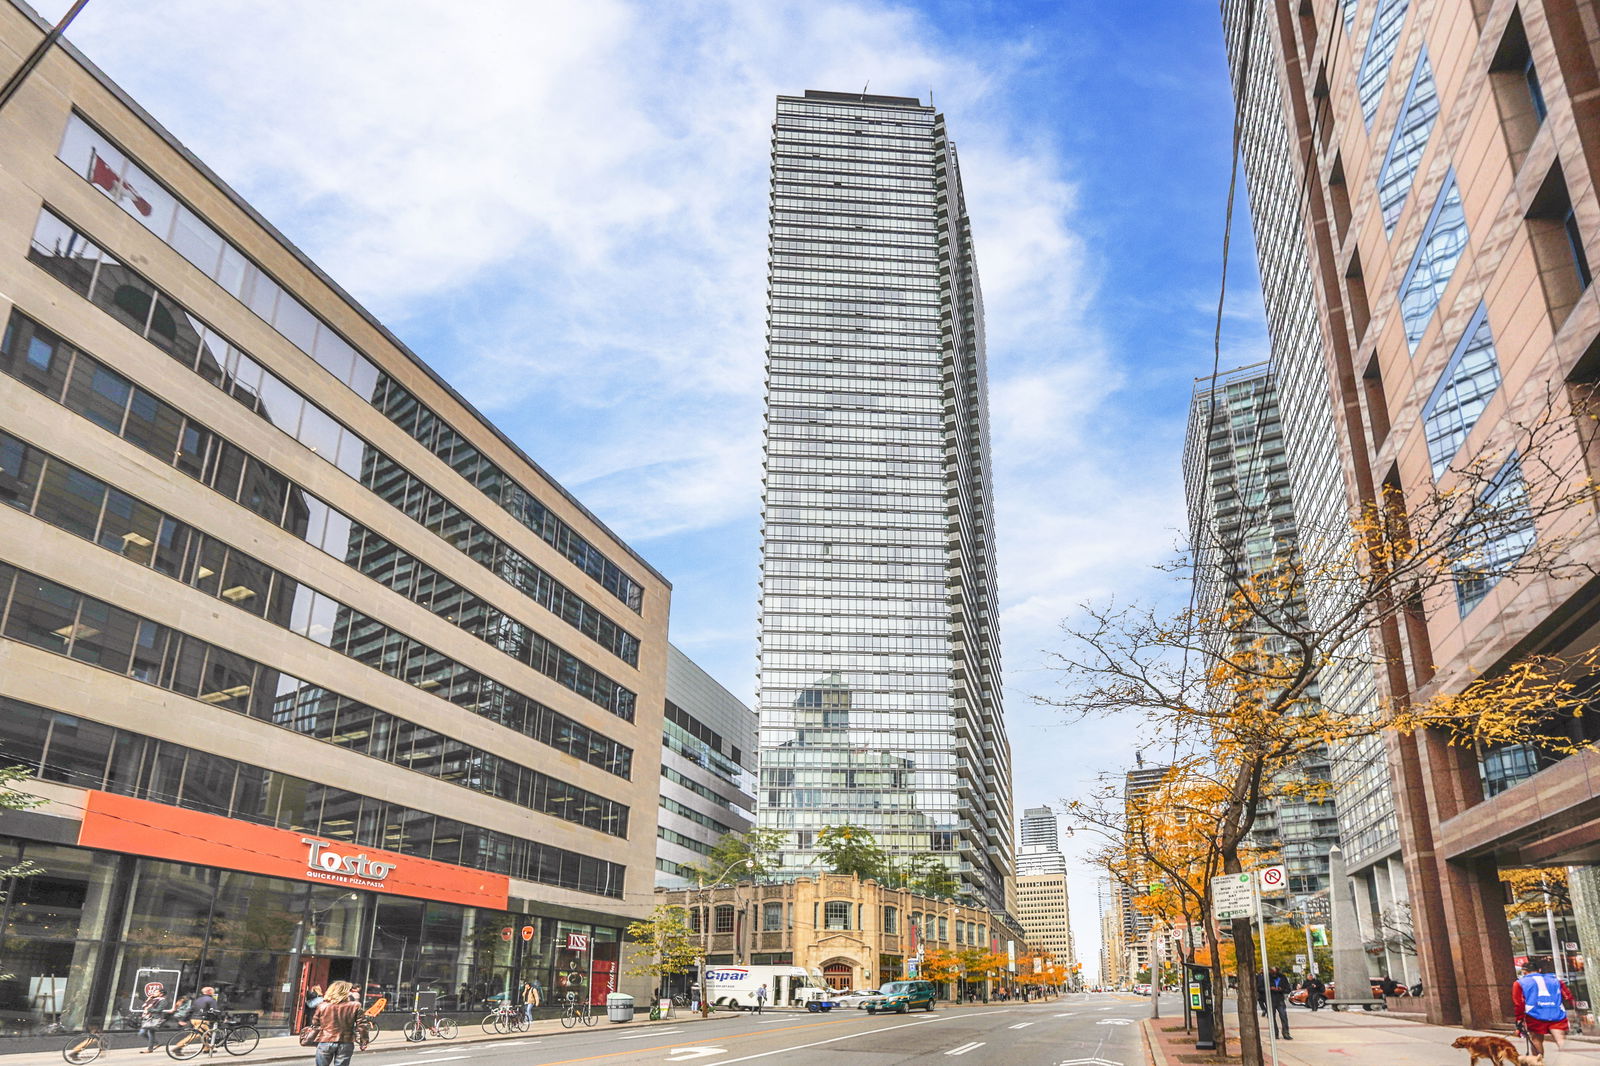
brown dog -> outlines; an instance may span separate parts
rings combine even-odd
[[[1464,1036],[1456,1039],[1452,1044],[1452,1048],[1468,1050],[1470,1057],[1469,1066],[1475,1066],[1481,1058],[1494,1066],[1520,1066],[1521,1057],[1513,1043],[1503,1038],[1494,1036]]]

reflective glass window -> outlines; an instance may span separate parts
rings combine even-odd
[[[1484,306],[1480,306],[1424,408],[1424,426],[1434,478],[1442,475],[1472,429],[1501,380],[1494,342]]]
[[[1462,200],[1453,172],[1448,175],[1400,289],[1400,302],[1409,349],[1414,353],[1466,247],[1468,236]]]
[[[1419,55],[1416,67],[1398,118],[1396,128],[1379,175],[1378,188],[1386,233],[1392,233],[1407,199],[1439,111],[1437,91],[1427,52],[1424,48]]]
[[[1369,130],[1377,111],[1403,26],[1409,0],[1379,0],[1358,75],[1358,93],[1365,122]]]
[[[1483,493],[1472,521],[1460,531],[1451,547],[1459,610],[1463,617],[1474,608],[1533,543],[1535,531],[1519,457],[1513,455],[1503,466]]]

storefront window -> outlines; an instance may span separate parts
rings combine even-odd
[[[6,886],[4,935],[0,939],[0,958],[7,976],[0,983],[0,1016],[18,1031],[26,1032],[54,1022],[78,1028],[86,1017],[89,977],[94,973],[116,871],[115,862],[95,862],[93,853],[55,845],[29,844],[11,854],[39,869],[33,876],[12,879]]]

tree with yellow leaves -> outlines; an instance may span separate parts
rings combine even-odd
[[[1421,703],[1390,701],[1379,709],[1324,703],[1321,683],[1345,671],[1370,671],[1375,636],[1415,625],[1419,613],[1489,584],[1533,577],[1577,578],[1595,575],[1594,552],[1573,547],[1589,528],[1572,516],[1592,515],[1600,496],[1587,471],[1588,452],[1570,415],[1544,413],[1412,493],[1389,486],[1345,528],[1318,530],[1300,526],[1297,541],[1277,540],[1276,502],[1241,491],[1230,503],[1248,511],[1225,538],[1202,519],[1181,567],[1190,570],[1198,591],[1190,607],[1173,615],[1122,605],[1085,607],[1083,621],[1064,627],[1069,647],[1059,656],[1068,692],[1056,704],[1085,719],[1130,715],[1142,721],[1148,741],[1172,752],[1173,779],[1195,803],[1160,794],[1121,818],[1141,837],[1162,836],[1155,812],[1167,810],[1198,838],[1183,848],[1180,832],[1153,843],[1141,840],[1106,862],[1114,877],[1133,887],[1139,908],[1170,920],[1169,910],[1209,923],[1209,875],[1242,872],[1251,865],[1250,834],[1264,805],[1301,787],[1294,767],[1331,746],[1387,731],[1435,731],[1457,745],[1523,744],[1555,756],[1589,747],[1579,721],[1590,699],[1589,679],[1600,672],[1600,648],[1504,663],[1466,685]],[[1233,921],[1239,980],[1248,989],[1258,972],[1249,920]],[[1261,1061],[1256,1012],[1242,1001],[1237,1026],[1245,1062]]]

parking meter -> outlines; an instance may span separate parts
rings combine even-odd
[[[1194,1014],[1196,1022],[1196,1050],[1215,1050],[1214,1000],[1211,983],[1211,974],[1208,967],[1192,964],[1185,964],[1187,990],[1190,1008]]]

